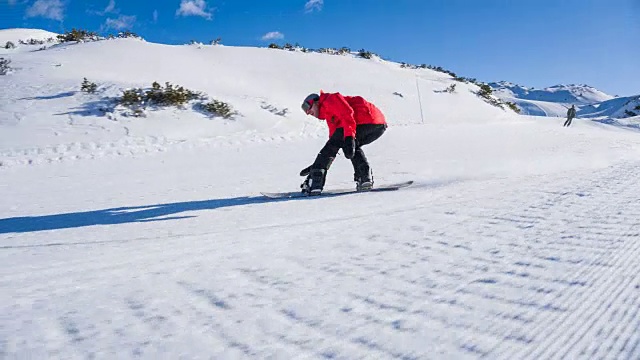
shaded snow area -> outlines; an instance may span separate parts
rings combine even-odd
[[[474,94],[475,85],[459,83],[452,94],[441,91],[454,82],[446,73],[401,68],[399,64],[340,56],[266,49],[213,46],[169,46],[128,39],[55,46],[43,51],[16,50],[10,57],[17,71],[0,77],[0,320],[0,359],[482,359],[640,359],[640,135],[637,118],[603,121],[576,119],[570,128],[562,127],[564,119],[518,115],[489,105]],[[280,200],[262,198],[260,191],[295,191],[303,180],[298,172],[311,163],[327,138],[326,125],[303,114],[298,105],[306,95],[321,90],[364,96],[379,105],[390,122],[382,138],[364,148],[378,184],[414,179],[415,185],[398,191]],[[127,87],[149,87],[152,81],[170,81],[231,104],[241,114],[230,119],[203,114],[194,107],[147,109],[145,117],[132,117],[111,102]],[[352,165],[340,153],[328,173],[326,189],[352,186]],[[95,95],[78,91],[84,76],[99,85]]]

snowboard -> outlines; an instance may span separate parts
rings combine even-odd
[[[403,182],[378,185],[369,190],[363,190],[359,191],[354,188],[334,189],[330,189],[324,190],[320,195],[309,195],[305,194],[300,191],[290,192],[261,192],[262,195],[268,198],[274,199],[293,198],[312,198],[332,196],[351,194],[357,193],[372,192],[395,191],[409,186],[413,184],[413,181],[407,181]]]

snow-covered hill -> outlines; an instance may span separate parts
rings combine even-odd
[[[522,110],[522,114],[542,116],[564,117],[568,108],[572,105],[576,105],[578,117],[591,118],[596,118],[600,121],[616,118],[627,118],[640,114],[640,95],[628,97],[614,97],[587,85],[558,85],[542,89],[529,88],[503,81],[496,83],[490,83],[495,95],[502,100],[513,102]]]
[[[194,45],[174,46],[150,43],[136,39],[117,39],[85,43],[65,43],[37,52],[15,52],[10,56],[13,73],[0,79],[4,85],[0,90],[0,111],[7,115],[0,119],[0,150],[8,159],[4,163],[42,161],[32,154],[60,157],[59,151],[82,139],[80,153],[72,156],[89,156],[94,148],[102,148],[104,144],[124,140],[144,143],[161,141],[166,143],[231,135],[282,136],[325,135],[325,127],[316,120],[312,120],[299,110],[301,99],[311,92],[327,91],[361,95],[371,100],[384,110],[389,122],[395,125],[469,123],[476,124],[514,119],[515,113],[489,105],[475,94],[477,85],[454,82],[449,75],[425,69],[415,70],[403,69],[396,63],[363,59],[355,57],[285,51],[276,49]],[[218,118],[211,119],[191,106],[185,109],[172,108],[148,111],[145,118],[127,118],[125,109],[115,107],[111,100],[122,95],[124,89],[135,87],[149,88],[154,80],[162,84],[167,82],[202,92],[211,98],[229,103],[241,114],[231,121]],[[80,92],[80,85],[84,78],[96,83],[99,91],[92,95]],[[458,84],[454,94],[442,92],[452,83]],[[38,148],[47,143],[47,149]]]
[[[11,42],[18,46],[19,41],[27,42],[31,39],[41,41],[47,41],[51,39],[56,39],[58,34],[56,33],[38,29],[0,29],[0,47],[4,47],[7,42]]]
[[[640,270],[640,185],[640,118],[577,120],[567,129],[560,118],[523,116],[492,106],[476,95],[477,86],[454,82],[449,75],[424,69],[407,69],[388,61],[271,49],[199,45],[169,46],[130,38],[95,42],[53,45],[45,50],[23,46],[6,53],[15,69],[0,79],[0,359],[471,359],[640,358]],[[260,191],[296,191],[303,180],[297,173],[311,163],[328,138],[325,124],[303,114],[299,105],[307,94],[322,89],[367,97],[386,113],[390,126],[380,139],[364,147],[377,184],[412,179],[416,184],[400,191],[278,200],[263,198]],[[149,87],[153,81],[175,83],[232,105],[240,114],[230,119],[208,116],[193,101],[182,108],[147,108],[143,118],[112,102],[128,87]],[[340,153],[328,172],[326,188],[353,187],[353,165]],[[94,95],[79,91],[84,77],[98,85]]]

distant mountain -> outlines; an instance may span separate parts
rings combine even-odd
[[[622,97],[614,97],[595,88],[584,84],[557,85],[541,89],[530,88],[504,81],[489,84],[493,90],[493,94],[502,100],[514,102],[521,109],[521,113],[527,115],[564,117],[568,108],[572,105],[576,105],[578,117],[603,117],[622,118],[640,115],[640,96]]]
[[[587,85],[557,85],[542,89],[528,88],[508,82],[489,83],[489,85],[494,89],[494,93],[499,96],[507,96],[527,100],[543,101],[559,103],[580,105],[585,104],[591,104],[608,100],[613,99],[614,97],[592,87]]]

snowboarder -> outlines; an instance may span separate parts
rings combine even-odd
[[[575,105],[572,105],[571,108],[568,109],[567,114],[567,119],[564,124],[563,127],[569,127],[571,124],[573,118],[575,118],[576,114]]]
[[[322,191],[328,170],[340,149],[342,149],[346,158],[351,160],[354,170],[354,178],[357,190],[370,190],[373,186],[373,179],[371,169],[363,151],[362,147],[378,139],[385,131],[387,127],[384,115],[375,105],[358,96],[344,96],[339,93],[325,93],[321,91],[320,95],[313,93],[307,96],[304,100],[301,107],[304,112],[326,122],[329,129],[329,139],[318,154],[313,164],[300,172],[300,176],[308,176],[301,186],[303,194],[312,195],[319,195]]]

